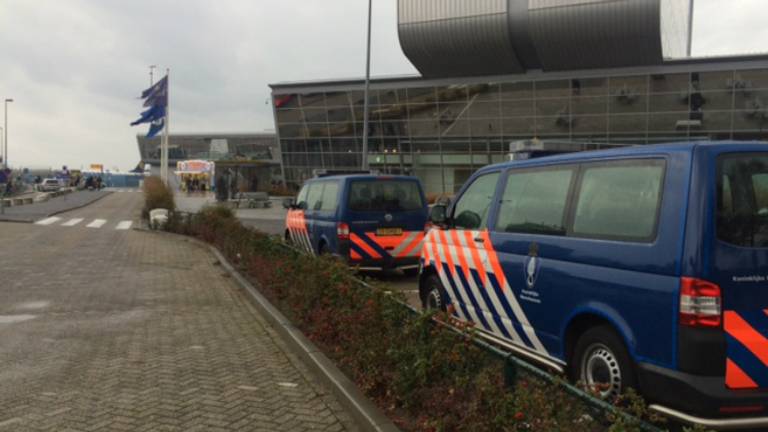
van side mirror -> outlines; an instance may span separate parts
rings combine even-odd
[[[430,212],[430,221],[433,225],[442,226],[446,225],[448,221],[447,210],[447,206],[440,204],[436,204],[438,205],[433,206]]]
[[[282,200],[282,205],[284,209],[289,209],[293,208],[294,204],[294,198],[286,198]]]

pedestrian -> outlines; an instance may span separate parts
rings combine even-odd
[[[98,176],[96,180],[96,187],[98,191],[100,191],[102,187],[102,180],[101,176]]]

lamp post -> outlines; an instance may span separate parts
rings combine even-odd
[[[5,207],[4,203],[5,195],[5,186],[4,184],[0,184],[0,214],[5,214]],[[3,136],[4,128],[0,127],[0,149],[2,149],[4,140],[3,141]],[[3,164],[5,161],[5,154],[4,152],[2,156]]]
[[[15,100],[8,98],[4,102],[5,113],[4,114],[4,138],[3,149],[4,147],[3,154],[3,167],[6,168],[8,167],[8,103],[11,103]]]
[[[693,36],[694,14],[694,0],[689,0],[689,5],[688,28],[687,52],[687,57],[691,57],[692,55]]]
[[[366,72],[364,98],[364,119],[363,132],[362,155],[362,170],[365,171],[369,169],[368,156],[369,117],[369,102],[370,80],[371,45],[372,10],[372,0],[369,0],[368,15],[367,41],[366,62]]]

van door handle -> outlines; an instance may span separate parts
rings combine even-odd
[[[478,237],[474,238],[474,241],[479,243],[483,243],[484,241],[485,240],[481,237]]]

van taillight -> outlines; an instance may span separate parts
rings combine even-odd
[[[719,327],[722,322],[722,296],[720,287],[718,285],[705,281],[693,278],[681,277],[680,304],[680,311],[679,318],[682,325],[694,327]]]
[[[349,240],[350,236],[350,232],[349,225],[345,223],[342,222],[337,224],[337,236],[339,240]]]

